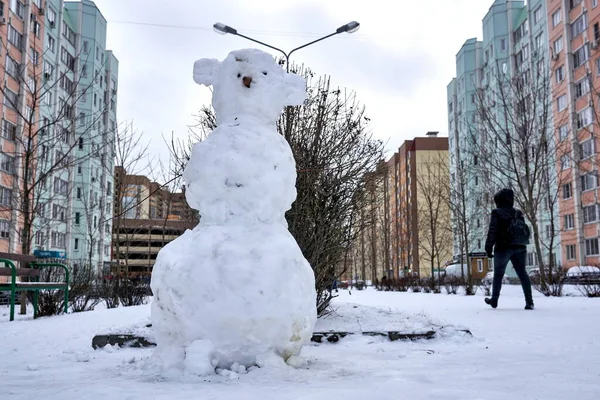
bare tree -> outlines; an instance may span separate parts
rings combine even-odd
[[[420,199],[420,206],[417,214],[419,253],[422,258],[429,262],[431,271],[431,282],[432,290],[435,286],[435,270],[438,269],[438,284],[441,285],[440,271],[443,262],[452,257],[452,232],[450,216],[450,207],[447,201],[449,197],[449,182],[450,176],[448,155],[436,152],[432,154],[426,154],[420,159],[419,174],[417,174],[417,195]]]
[[[515,191],[516,205],[523,211],[533,230],[533,244],[540,271],[542,292],[547,293],[546,281],[552,281],[552,275],[556,267],[556,261],[553,254],[559,229],[556,225],[557,220],[559,191],[561,186],[562,174],[556,173],[556,166],[565,153],[564,146],[556,145],[554,138],[554,128],[561,125],[561,121],[553,119],[551,78],[548,63],[541,59],[533,63],[533,68],[526,68],[525,64],[514,68],[517,72],[508,71],[498,65],[493,76],[497,83],[484,90],[479,91],[476,97],[476,116],[469,133],[471,157],[478,156],[481,163],[480,171],[485,180],[491,182],[495,189],[505,186],[510,187]],[[545,233],[542,226],[547,226]]]

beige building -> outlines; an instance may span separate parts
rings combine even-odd
[[[358,279],[379,280],[384,276],[391,279],[409,274],[424,277],[431,276],[432,271],[442,268],[452,259],[452,235],[449,205],[449,180],[448,139],[444,137],[437,137],[438,132],[428,132],[427,137],[420,137],[404,142],[397,152],[387,161],[380,163],[378,170],[365,176],[365,191],[361,210],[358,218],[363,229],[353,244],[351,251],[351,276]]]

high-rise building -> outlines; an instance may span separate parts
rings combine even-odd
[[[46,27],[43,37],[44,46],[40,63],[42,90],[39,94],[40,123],[48,128],[39,135],[42,142],[39,148],[37,171],[40,177],[47,173],[45,191],[40,203],[40,213],[36,223],[35,249],[64,251],[72,265],[87,265],[98,270],[110,262],[112,225],[113,167],[114,145],[116,125],[116,108],[118,73],[118,62],[111,51],[106,49],[107,22],[93,2],[86,0],[78,1],[46,0],[43,8],[36,13],[36,21],[43,21]]]
[[[549,31],[549,46],[551,53],[553,77],[552,81],[555,105],[554,119],[556,123],[556,141],[565,152],[557,163],[560,176],[560,200],[562,263],[564,267],[579,265],[594,265],[600,263],[599,231],[600,223],[598,169],[600,154],[598,150],[598,109],[600,86],[600,10],[597,0],[548,1],[547,15]]]
[[[542,116],[541,105],[551,104],[551,90],[536,102],[540,110],[524,105],[525,111],[519,111],[516,105],[506,105],[506,101],[511,95],[506,94],[510,85],[517,82],[524,87],[532,87],[532,81],[549,75],[549,54],[546,0],[517,1],[495,0],[483,20],[483,41],[468,38],[456,56],[456,76],[447,87],[451,183],[454,195],[463,196],[464,206],[461,210],[453,212],[454,246],[454,261],[465,261],[467,255],[479,265],[488,265],[484,248],[490,212],[494,206],[493,193],[504,186],[514,187],[519,180],[525,185],[522,176],[508,176],[490,171],[489,165],[500,166],[509,164],[506,152],[499,151],[498,141],[504,141],[506,148],[510,148],[510,136],[516,134],[510,122],[502,132],[492,132],[482,121],[482,112],[489,118],[500,120],[507,114],[516,119],[522,117],[514,115],[529,113],[530,120],[544,119],[544,130],[553,131],[550,112]],[[547,229],[557,222],[557,205],[549,200],[536,207],[537,228],[544,236],[557,235]],[[558,192],[551,160],[547,164],[548,185],[544,187],[538,179],[536,190],[551,192]],[[542,249],[545,255],[553,254],[555,259],[559,258],[560,247],[557,239],[552,246]],[[522,153],[539,154],[542,140],[538,140]],[[528,251],[528,266],[536,265],[535,250],[533,244]],[[486,149],[485,157],[494,157],[494,163],[481,159],[480,147]],[[513,158],[529,160],[520,154]]]
[[[25,1],[13,0],[0,3],[0,66],[2,73],[3,84],[0,90],[0,110],[2,117],[2,133],[0,137],[0,251],[14,253],[22,253],[23,244],[29,241],[23,229],[26,220],[29,226],[32,219],[29,214],[26,219],[23,213],[26,208],[31,214],[34,208],[29,196],[23,196],[24,184],[28,184],[27,193],[36,179],[35,169],[31,159],[39,141],[36,134],[40,126],[39,119],[39,109],[35,108],[36,91],[41,85],[41,75],[37,73],[41,62],[40,56],[44,49],[45,20],[39,16],[44,15],[44,3],[40,0]],[[26,233],[32,233],[29,228]]]

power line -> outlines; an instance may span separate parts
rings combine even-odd
[[[184,29],[206,31],[213,31],[213,29],[208,27],[187,25],[169,24],[164,24],[136,21],[109,20],[110,23],[155,27],[177,29]],[[328,33],[304,32],[267,31],[261,30],[255,30],[249,29],[247,30],[243,30],[244,33],[255,34],[262,34],[270,36],[299,37],[304,37],[311,38],[322,37]],[[352,34],[353,35],[338,35],[335,37],[340,38],[367,39],[373,37],[369,36]],[[396,39],[411,40],[427,40],[426,38],[418,37],[398,36],[390,35]]]

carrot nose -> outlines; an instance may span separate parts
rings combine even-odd
[[[251,86],[252,78],[250,77],[245,76],[242,80],[244,85],[249,88]]]

